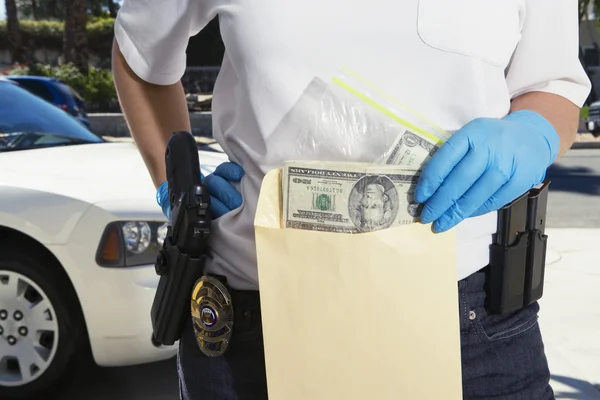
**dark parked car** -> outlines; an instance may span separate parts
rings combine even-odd
[[[7,76],[8,79],[19,83],[21,87],[51,103],[62,109],[69,114],[73,116],[87,127],[89,127],[90,123],[87,117],[85,102],[83,98],[72,88],[63,82],[55,78],[38,76]]]
[[[596,137],[600,136],[600,101],[592,103],[589,107],[589,114],[587,120],[585,121],[587,130],[591,133]]]

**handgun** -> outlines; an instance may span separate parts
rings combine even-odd
[[[158,255],[155,265],[156,272],[160,277],[157,289],[151,309],[151,316],[153,331],[153,341],[160,345],[172,345],[179,339],[187,318],[191,316],[191,292],[195,281],[202,276],[206,257],[208,238],[210,232],[211,216],[209,211],[210,203],[210,196],[207,189],[201,184],[200,163],[196,141],[190,132],[181,131],[173,133],[168,142],[165,156],[169,201],[171,208],[171,220],[163,246]]]

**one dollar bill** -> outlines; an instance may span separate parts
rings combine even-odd
[[[377,164],[306,161],[297,161],[284,163],[282,176],[283,196],[283,219],[287,228],[344,233],[358,233],[374,231],[416,222],[420,213],[420,205],[414,201],[413,194],[418,178],[418,173],[397,166]]]
[[[391,147],[387,154],[385,164],[403,166],[401,167],[414,171],[420,171],[424,165],[439,148],[438,141],[434,141],[421,135],[406,130],[400,134]]]

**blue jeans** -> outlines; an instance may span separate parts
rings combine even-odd
[[[550,374],[544,352],[544,347],[537,319],[539,305],[535,303],[517,312],[506,315],[490,315],[486,310],[485,273],[480,271],[458,283],[460,314],[460,327],[463,385],[463,400],[554,400],[554,394],[549,384]],[[187,325],[180,341],[178,360],[181,396],[182,400],[260,400],[267,399],[266,381],[260,318],[257,312],[252,313],[252,304],[243,304],[236,312],[242,322],[235,321],[236,337],[225,356],[214,358],[205,357],[197,347],[192,331],[191,322]]]

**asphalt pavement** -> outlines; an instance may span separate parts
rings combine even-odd
[[[551,228],[600,228],[600,149],[578,149],[567,152],[557,163],[550,167],[547,176],[551,180],[550,187],[551,194],[549,198],[547,224]]]
[[[576,149],[568,152],[562,159],[549,169],[548,176],[551,180],[547,224],[548,228],[600,228],[600,149]],[[59,400],[106,400],[175,400],[179,399],[175,359],[163,362],[124,368],[104,368],[92,367],[80,371],[75,379],[71,388]],[[569,396],[560,394],[569,393],[568,388],[577,386],[578,380],[565,374],[555,374],[554,380],[562,385],[557,397],[563,399],[590,399],[595,397],[585,396],[581,390]],[[576,232],[570,229],[567,232]]]
[[[178,384],[175,358],[166,361],[129,367],[103,368],[92,366],[79,370],[75,376],[72,385],[58,400],[179,400]]]

